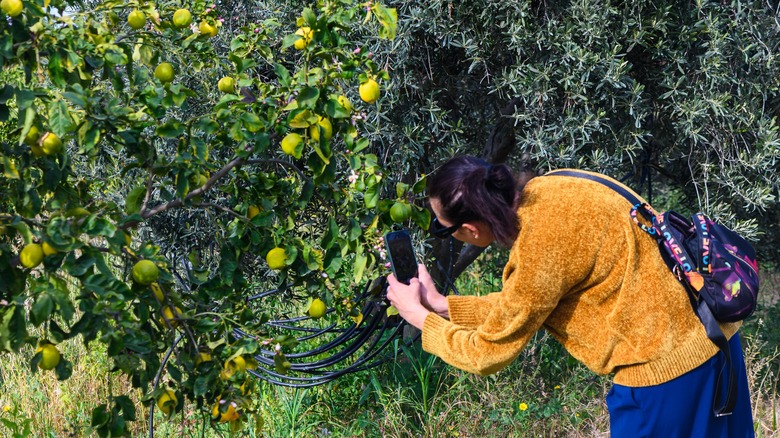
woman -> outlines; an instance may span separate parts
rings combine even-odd
[[[738,371],[738,400],[733,415],[717,417],[712,413],[716,382],[724,360],[717,347],[707,337],[703,326],[693,311],[686,293],[664,262],[655,241],[634,224],[629,217],[630,203],[615,191],[597,182],[568,176],[535,177],[519,190],[508,166],[493,166],[474,157],[458,157],[447,162],[428,180],[429,201],[435,217],[430,230],[441,237],[449,235],[464,242],[485,247],[495,241],[511,248],[501,291],[484,296],[444,296],[438,292],[424,265],[419,266],[419,277],[406,286],[390,275],[387,297],[407,322],[422,330],[423,348],[457,368],[482,375],[493,374],[512,362],[539,328],[544,327],[577,359],[598,374],[612,375],[614,384],[607,397],[612,437],[753,437],[752,419],[744,362],[737,332],[738,324],[721,324],[722,331],[730,340],[731,353]]]

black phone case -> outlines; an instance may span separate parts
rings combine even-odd
[[[418,267],[410,235],[406,230],[402,230],[387,233],[384,237],[385,244],[393,273],[397,280],[405,284],[409,284],[411,279],[418,276]]]

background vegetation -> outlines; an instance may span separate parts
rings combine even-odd
[[[427,219],[422,182],[447,156],[466,153],[513,165],[522,178],[565,166],[601,171],[626,181],[660,209],[702,210],[752,238],[769,275],[762,308],[745,327],[759,432],[768,435],[777,432],[777,286],[772,273],[780,260],[778,101],[780,27],[777,6],[764,1],[515,1],[261,2],[28,0],[17,18],[0,13],[0,228],[0,347],[4,365],[1,383],[9,411],[1,414],[8,431],[29,421],[35,433],[81,434],[91,427],[99,434],[141,434],[145,411],[163,391],[156,378],[164,353],[176,352],[161,381],[180,395],[173,422],[159,422],[161,435],[210,426],[211,407],[220,399],[240,400],[243,418],[264,418],[267,436],[309,435],[482,436],[486,431],[591,436],[606,430],[602,401],[606,380],[592,377],[542,334],[511,368],[494,379],[478,379],[449,369],[414,349],[398,351],[398,365],[346,376],[323,387],[294,391],[260,384],[251,398],[240,394],[248,375],[219,378],[231,360],[263,351],[263,340],[284,345],[275,357],[316,346],[279,337],[263,324],[267,317],[304,314],[307,301],[318,296],[335,309],[326,320],[341,327],[351,325],[355,306],[348,298],[367,281],[386,273],[379,236],[396,225],[388,213],[395,201],[413,206],[411,217],[402,223],[416,231],[421,255],[459,277],[466,289],[496,289],[496,282],[468,280],[500,269],[500,254],[486,253],[484,265],[472,264],[481,251],[424,241]],[[65,358],[55,373],[28,375],[36,343],[43,338],[57,342]],[[134,261],[151,258],[161,267],[162,300],[129,278]],[[36,156],[24,141],[32,126],[61,136],[66,148],[53,156]],[[47,241],[59,251],[34,270],[22,269],[17,258],[23,244]],[[278,307],[247,306],[247,296],[275,287],[289,290]],[[314,141],[309,129],[318,114],[332,119],[335,135],[328,141]],[[375,103],[362,102],[357,88],[370,77],[379,81],[382,97]],[[305,136],[304,148],[289,156],[280,150],[280,140],[291,131]],[[169,20],[181,6],[193,11],[195,27],[177,28]],[[264,256],[276,246],[286,249],[285,269],[271,270]],[[177,329],[157,319],[164,306],[181,306]],[[162,84],[153,72],[163,60],[174,64],[175,81]],[[299,27],[314,28],[315,38],[300,51],[294,47]],[[125,19],[136,8],[147,16],[146,27],[131,30]],[[237,79],[235,93],[221,93],[215,85],[223,75]],[[218,35],[208,39],[196,25],[204,20],[218,27]],[[206,349],[215,357],[209,365],[196,364],[197,352]],[[257,334],[257,339],[236,339],[234,328]],[[336,99],[342,94],[352,101],[352,112]],[[257,206],[263,213],[249,219],[249,206]],[[170,350],[181,332],[187,340]],[[252,434],[258,424],[242,424]]]

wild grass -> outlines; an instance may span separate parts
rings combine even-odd
[[[304,437],[476,437],[492,436],[513,437],[607,437],[609,428],[605,397],[610,385],[609,378],[595,376],[570,356],[546,332],[540,332],[514,363],[494,376],[480,377],[457,370],[421,350],[419,343],[401,350],[393,361],[369,371],[346,375],[333,382],[306,389],[285,388],[259,381],[257,393],[264,421],[261,431],[251,423],[237,436],[279,438]],[[74,365],[73,375],[67,381],[58,382],[52,373],[32,372],[29,365],[33,350],[23,350],[17,355],[3,354],[0,363],[0,436],[65,437],[96,436],[89,427],[92,407],[108,402],[111,395],[128,395],[136,403],[137,415],[130,434],[134,437],[150,436],[148,428],[149,407],[141,403],[142,395],[122,377],[112,372],[102,345],[94,342],[87,347],[74,339],[59,346]],[[761,305],[742,330],[752,400],[756,433],[759,438],[780,436],[778,378],[780,374],[780,307],[778,303],[780,275],[774,273],[765,278]],[[189,403],[181,413],[167,420],[155,409],[153,437],[215,437],[232,436],[225,427],[213,429],[207,412]],[[476,265],[457,282],[461,291],[487,293],[497,288],[499,280],[494,274],[495,266]]]

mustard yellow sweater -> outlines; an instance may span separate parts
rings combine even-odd
[[[649,386],[669,381],[697,367],[719,351],[707,337],[703,326],[694,313],[686,293],[664,263],[655,242],[634,224],[629,217],[630,203],[617,193],[597,182],[566,176],[547,176],[533,179],[524,188],[518,211],[520,230],[504,269],[502,291],[483,296],[448,296],[449,321],[432,312],[425,319],[422,335],[424,349],[460,369],[483,375],[495,373],[513,361],[538,329],[544,327],[576,358],[597,374],[613,374],[614,383],[629,386]],[[739,324],[721,324],[724,334],[729,338],[737,331]]]

